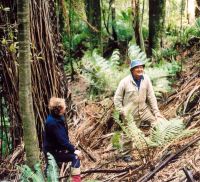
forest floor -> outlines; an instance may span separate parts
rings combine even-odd
[[[88,83],[81,75],[77,75],[74,81],[69,83],[69,87],[71,91],[76,115],[73,117],[74,125],[70,127],[70,136],[73,142],[76,143],[83,154],[84,158],[82,161],[82,170],[84,174],[82,174],[83,181],[85,181],[93,179],[99,181],[141,181],[139,179],[145,174],[151,173],[162,161],[158,156],[163,154],[162,152],[168,151],[168,156],[174,153],[183,146],[187,144],[199,135],[196,132],[194,135],[169,144],[165,148],[149,149],[148,152],[144,151],[139,151],[143,157],[143,160],[135,150],[130,150],[129,145],[125,151],[120,151],[113,148],[111,139],[115,131],[119,130],[119,128],[112,117],[112,113],[114,109],[113,98],[109,98],[99,101],[92,101],[87,99],[88,95]],[[173,86],[174,92],[163,95],[163,99],[159,101],[159,107],[163,115],[168,119],[179,116],[188,122],[189,120],[188,127],[199,129],[200,127],[200,119],[198,111],[200,110],[200,58],[200,53],[199,49],[200,43],[197,43],[185,49],[186,50],[180,49],[179,54],[176,58],[177,61],[183,61],[182,70],[177,76]],[[192,180],[189,178],[194,178],[194,181],[200,181],[200,143],[186,149],[179,155],[168,163],[164,165],[163,169],[157,171],[149,181],[155,182],[168,181],[176,182],[181,181]],[[196,97],[192,102],[191,97]]]

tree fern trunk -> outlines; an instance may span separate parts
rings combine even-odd
[[[90,37],[91,47],[93,49],[99,47],[101,50],[101,11],[100,0],[95,0],[97,1],[91,0],[93,1],[87,0],[85,0],[86,12],[87,17],[87,21],[94,27],[94,29],[90,29],[91,33],[91,39]],[[93,30],[96,29],[96,31]]]
[[[149,0],[149,48],[148,52],[150,57],[152,54],[152,49],[157,50],[161,47],[161,43],[162,37],[164,30],[165,9],[166,5],[166,0]]]
[[[30,48],[30,29],[29,0],[18,0],[18,7],[17,11],[18,23],[18,30],[19,52],[19,59],[18,57],[19,63],[19,97],[20,115],[22,120],[23,126],[23,135],[25,147],[26,157],[27,162],[30,167],[33,167],[34,164],[39,161],[39,156],[38,141],[36,131],[35,121],[33,109],[32,91],[31,82],[31,60],[30,53],[31,55]]]
[[[133,26],[135,33],[136,44],[141,48],[141,50],[145,52],[144,42],[143,38],[142,29],[142,23],[141,19],[140,6],[140,1],[138,0],[132,0],[132,13],[134,18],[133,25]]]

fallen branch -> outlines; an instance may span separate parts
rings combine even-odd
[[[86,154],[93,162],[96,162],[97,161],[96,158],[91,155],[82,145],[78,144],[78,145]]]
[[[189,127],[194,118],[200,114],[200,111],[198,111],[194,113],[186,122],[186,127]]]
[[[140,167],[136,166],[131,166],[127,167],[123,169],[92,169],[85,171],[81,172],[81,174],[92,173],[121,173],[131,170],[137,171],[143,168],[145,166],[138,166]]]
[[[183,170],[186,176],[187,180],[187,181],[191,182],[195,182],[195,181],[192,174],[191,173],[185,166],[182,170]]]
[[[129,167],[122,169],[92,169],[85,171],[81,172],[81,174],[92,173],[121,173],[126,172],[130,170],[135,170],[131,172],[137,172],[137,171],[142,169],[144,166],[138,166],[140,167],[136,166],[129,166]],[[58,180],[63,179],[69,177],[69,175],[64,176],[58,178],[60,179]]]
[[[160,170],[172,160],[180,154],[189,147],[195,143],[200,140],[200,136],[199,136],[193,140],[189,143],[184,146],[179,150],[176,153],[172,154],[162,162],[152,171],[148,173],[139,179],[137,182],[147,182],[149,180]]]

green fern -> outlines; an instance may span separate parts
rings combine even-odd
[[[149,60],[146,55],[139,47],[139,46],[132,44],[134,45],[129,45],[128,54],[128,55],[131,61],[132,60],[138,59],[144,62],[146,66],[149,66],[150,64]]]
[[[190,130],[186,129],[182,119],[174,118],[170,120],[161,120],[152,130],[149,140],[149,144],[152,146],[163,146],[170,142],[171,141],[180,138],[192,135],[193,134],[197,131],[195,130]]]
[[[59,179],[58,172],[58,167],[56,162],[53,156],[49,153],[47,153],[48,159],[48,163],[47,176],[47,180],[50,182],[59,182],[58,177]]]
[[[133,119],[131,115],[132,114],[128,114],[126,118],[126,123],[123,122],[119,120],[119,113],[120,112],[116,111],[113,113],[113,117],[116,123],[120,124],[119,125],[122,129],[122,130],[128,138],[128,139],[132,141],[134,146],[137,148],[145,148],[147,145],[146,139],[143,132],[138,128],[133,120]]]
[[[145,137],[143,132],[137,127],[133,119],[131,112],[131,104],[127,109],[126,120],[126,124],[124,123],[119,120],[119,114],[116,110],[113,114],[114,119],[119,125],[128,138],[133,141],[133,144],[139,149],[146,148],[147,146],[152,147],[159,147],[157,146],[163,147],[173,140],[177,140],[184,137],[190,136],[196,132],[198,131],[194,129],[189,130],[185,128],[185,124],[184,124],[182,119],[174,118],[168,121],[169,120],[160,120],[156,126],[152,129],[151,128],[151,132],[150,136],[146,137]]]
[[[29,181],[38,182],[43,182],[45,181],[42,173],[40,168],[40,164],[36,164],[34,167],[34,168],[36,171],[37,172],[33,172],[31,168],[29,166],[25,165],[21,166],[23,167],[18,166],[18,167],[21,172],[20,181],[23,182],[31,182]]]
[[[31,182],[29,181],[36,182],[44,182],[46,181],[44,177],[45,176],[42,171],[39,163],[36,163],[34,167],[34,172],[29,166],[25,165],[21,166],[23,167],[18,166],[18,168],[21,172],[20,181],[23,182]],[[48,159],[47,180],[49,182],[56,182],[60,181],[57,179],[59,178],[58,173],[58,168],[55,160],[51,154],[49,153],[47,153]]]
[[[117,131],[118,132],[115,132],[111,139],[112,145],[114,148],[121,150],[122,148],[121,136],[121,132]]]
[[[119,82],[126,74],[127,76],[127,70],[123,70],[119,72],[119,51],[115,50],[112,55],[110,59],[111,60],[107,60],[99,55],[98,55],[96,51],[93,51],[92,56],[88,53],[87,52],[83,58],[82,57],[82,62],[84,73],[85,78],[87,79],[90,84],[89,90],[90,94],[90,96],[95,96],[99,95],[104,94],[104,97],[112,95],[116,89]]]

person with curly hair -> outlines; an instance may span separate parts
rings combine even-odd
[[[64,116],[66,108],[65,99],[62,98],[52,97],[49,102],[49,107],[50,113],[47,117],[45,124],[44,141],[44,147],[43,145],[45,156],[49,151],[50,155],[51,153],[55,159],[57,163],[62,162],[67,162],[71,161],[72,162],[71,171],[72,178],[72,182],[79,182],[81,181],[80,172],[80,164],[81,152],[75,148],[75,146],[71,144],[69,138],[68,133],[68,129],[65,125],[65,120]]]

